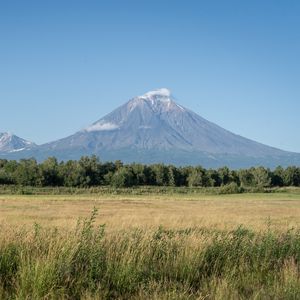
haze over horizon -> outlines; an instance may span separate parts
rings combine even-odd
[[[2,41],[0,51],[0,99],[1,107],[0,132],[8,131],[39,144],[65,137],[89,125],[132,98],[158,88],[169,88],[178,102],[207,119],[237,134],[284,150],[300,152],[300,140],[296,138],[300,122],[299,114],[300,108],[300,63],[299,59],[300,45],[300,3],[296,1],[271,1],[244,3],[236,1],[214,1],[207,3],[200,1],[190,1],[186,3],[179,1],[153,1],[147,3],[139,1],[112,1],[108,3],[73,1],[52,1],[48,3],[37,1],[0,2],[0,33]]]

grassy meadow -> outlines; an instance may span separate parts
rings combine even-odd
[[[292,189],[274,193],[252,193],[225,195],[206,194],[201,192],[185,193],[174,191],[167,193],[105,193],[51,194],[36,195],[0,194],[0,299],[300,299],[300,189]]]

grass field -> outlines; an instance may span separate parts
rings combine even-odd
[[[220,229],[232,229],[242,224],[252,229],[260,230],[270,226],[277,230],[285,230],[289,228],[300,226],[300,189],[299,192],[285,193],[247,194],[225,195],[205,195],[201,194],[185,195],[178,194],[168,195],[74,195],[44,195],[40,196],[30,195],[0,195],[0,224],[6,224],[16,226],[31,225],[35,222],[43,226],[74,227],[78,219],[88,217],[95,206],[99,211],[95,224],[105,223],[108,229],[119,228],[124,228],[132,226],[145,227],[157,227],[161,225],[169,227],[216,227]]]
[[[298,299],[300,291],[300,189],[288,192],[278,193],[224,195],[185,194],[113,195],[108,194],[54,195],[0,195],[0,299]]]

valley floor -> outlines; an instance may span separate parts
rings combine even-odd
[[[185,194],[175,193],[166,194],[132,195],[124,193],[120,195],[106,194],[52,195],[0,195],[0,299],[298,299],[300,292],[300,190],[294,189],[286,192],[274,193],[222,195],[207,195],[200,193]]]
[[[260,230],[271,227],[277,230],[298,227],[300,223],[300,189],[293,189],[292,192],[272,193],[258,193],[222,195],[188,194],[181,194],[177,193],[162,195],[158,194],[142,195],[85,194],[77,195],[0,195],[0,224],[18,226],[31,225],[35,222],[43,226],[53,226],[70,228],[75,226],[78,219],[88,216],[95,206],[99,211],[95,223],[105,223],[107,228],[146,227],[156,227],[161,225],[168,227],[192,227],[197,226],[222,229],[230,229],[243,225],[255,230]]]

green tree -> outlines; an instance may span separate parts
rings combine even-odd
[[[14,182],[12,175],[12,173],[8,171],[8,169],[6,167],[8,163],[8,160],[4,159],[0,159],[0,184],[13,184]]]
[[[131,169],[126,167],[121,167],[112,175],[110,184],[115,187],[119,187],[117,188],[124,187],[131,187],[134,183],[134,174],[133,174]]]
[[[130,165],[130,168],[133,174],[134,178],[134,185],[145,185],[147,182],[146,174],[145,169],[146,169],[145,165],[133,163],[133,164]]]
[[[155,180],[155,184],[159,186],[167,186],[169,182],[168,169],[167,167],[162,164],[156,164],[151,166],[154,176]]]
[[[41,176],[41,182],[43,186],[58,186],[62,185],[62,180],[60,176],[59,175],[59,166],[56,158],[54,157],[49,157],[49,158],[44,161],[44,162],[40,164]]]
[[[168,169],[167,173],[168,181],[168,186],[176,186],[176,182],[177,176],[176,168],[173,166],[169,166]]]
[[[17,166],[17,167],[14,172],[14,174],[15,182],[20,185],[27,186],[40,186],[42,183],[42,178],[41,176],[39,167],[36,160],[34,159],[22,159]]]
[[[229,169],[229,168],[225,166],[226,167],[219,168],[218,171],[219,177],[221,181],[221,185],[226,185],[232,182],[235,182],[236,176],[236,174]]]
[[[189,175],[188,176],[187,180],[188,184],[188,186],[192,187],[201,186],[205,186],[206,180],[205,174],[205,170],[202,167],[198,166],[199,167],[192,168]]]
[[[252,171],[254,182],[255,186],[260,187],[269,187],[271,184],[271,177],[270,170],[263,167],[256,167],[258,168],[253,168]]]
[[[300,186],[300,169],[294,166],[289,166],[284,172],[284,185],[287,186]]]
[[[241,184],[241,186],[245,187],[249,187],[254,186],[255,183],[253,174],[251,170],[252,169],[242,169],[238,171],[239,180]]]
[[[70,160],[65,163],[60,164],[59,169],[59,175],[62,179],[63,177],[63,185],[69,187],[75,187],[80,186],[81,183],[80,178],[80,169],[79,165],[77,161]]]
[[[78,160],[79,176],[79,184],[84,187],[93,186],[100,184],[101,179],[100,172],[100,168],[101,168],[99,159],[94,155],[90,157],[86,156],[81,157],[79,161]]]
[[[271,177],[271,185],[274,186],[280,186],[280,187],[284,185],[284,169],[280,166],[279,166],[272,172]]]
[[[207,176],[210,183],[210,186],[218,187],[221,186],[222,182],[222,180],[219,175],[218,171],[211,169],[207,171]]]

